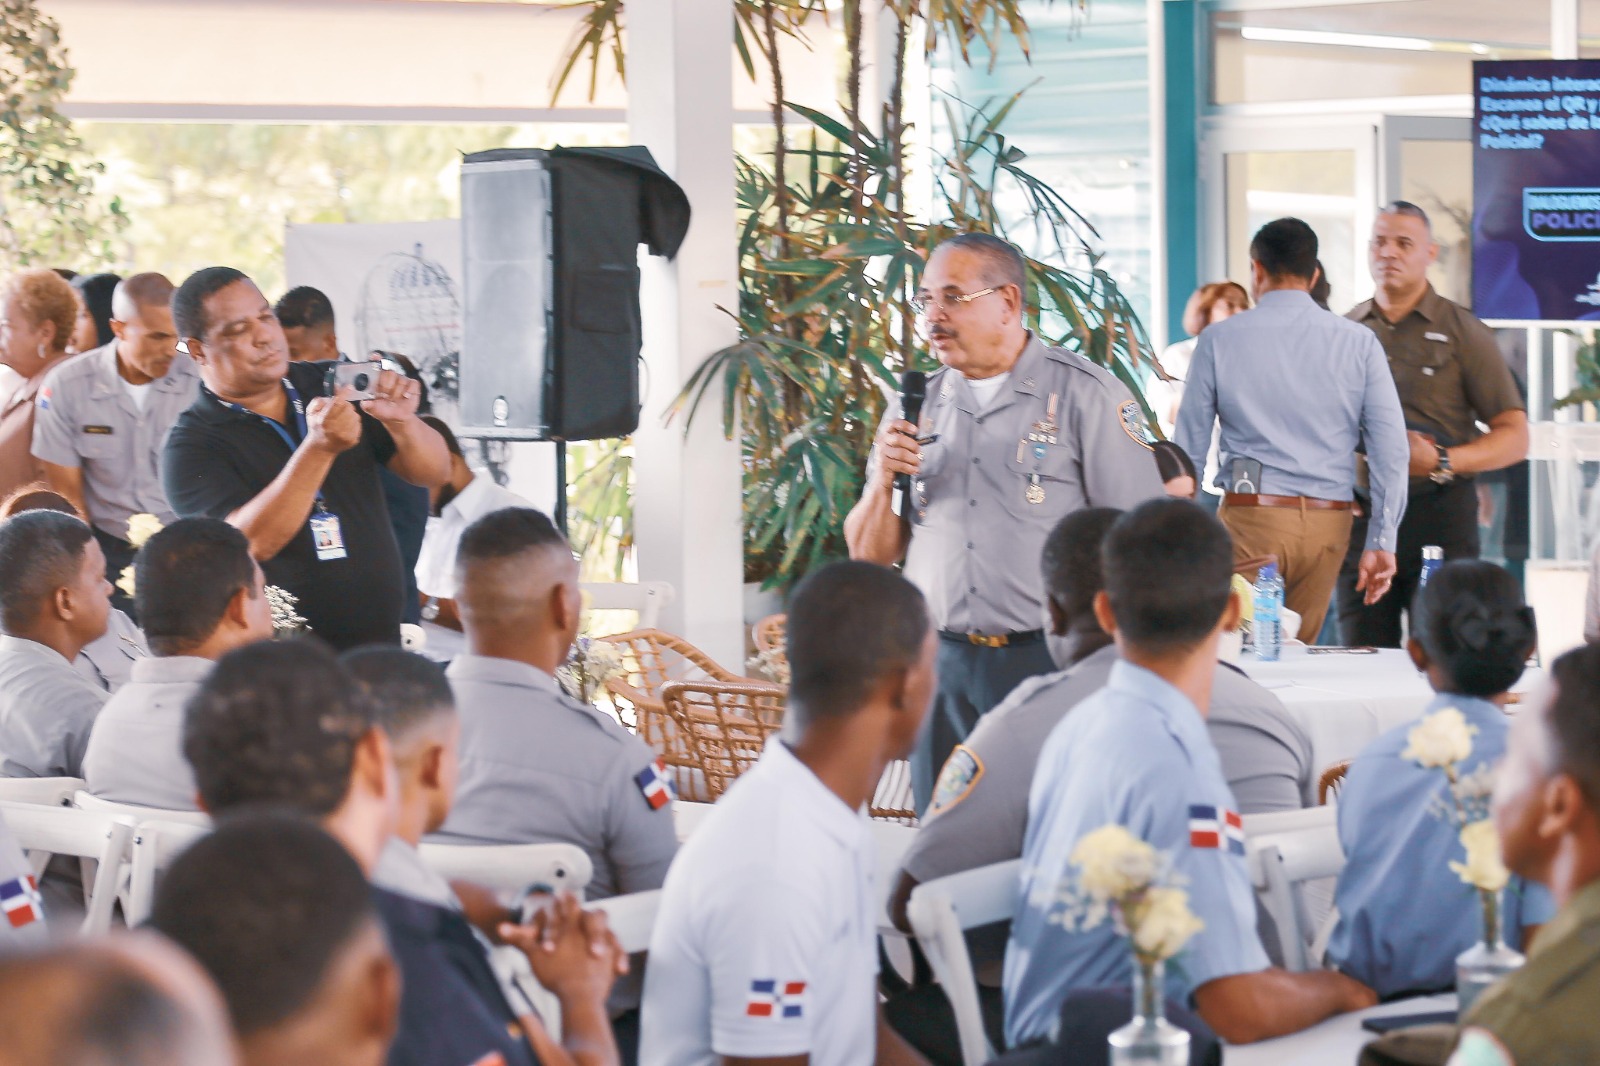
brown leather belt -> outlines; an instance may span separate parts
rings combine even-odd
[[[1310,497],[1254,494],[1226,493],[1223,500],[1227,506],[1238,507],[1266,507],[1314,510],[1349,510],[1352,506],[1351,501],[1330,500]]]

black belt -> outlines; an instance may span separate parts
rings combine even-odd
[[[1043,628],[1027,631],[1016,631],[1000,634],[969,633],[950,630],[940,630],[939,637],[943,640],[992,648],[1001,648],[1009,646],[1035,644],[1044,640],[1045,634]]]

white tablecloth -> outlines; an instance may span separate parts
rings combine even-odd
[[[1382,649],[1370,654],[1313,654],[1299,645],[1285,648],[1278,663],[1260,663],[1247,653],[1237,664],[1259,683],[1273,692],[1298,720],[1311,738],[1316,773],[1336,762],[1352,758],[1382,733],[1416,719],[1434,694],[1402,649]],[[1529,667],[1514,688],[1518,693],[1532,689],[1543,675],[1542,669]]]
[[[1230,1046],[1225,1049],[1223,1066],[1355,1066],[1362,1047],[1377,1036],[1361,1027],[1362,1020],[1368,1017],[1430,1013],[1456,1010],[1456,997],[1452,994],[1409,999],[1377,1006],[1363,1012],[1338,1016],[1298,1034],[1244,1046]]]

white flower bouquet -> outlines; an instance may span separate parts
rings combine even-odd
[[[607,681],[622,674],[625,670],[623,650],[613,642],[580,635],[575,641],[566,662],[557,668],[556,679],[567,694],[583,703],[592,704]]]

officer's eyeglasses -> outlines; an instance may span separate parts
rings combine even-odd
[[[965,294],[942,294],[918,293],[909,300],[909,305],[916,314],[921,315],[926,314],[931,308],[936,306],[946,312],[950,312],[961,306],[1001,290],[1005,286],[991,287]]]

